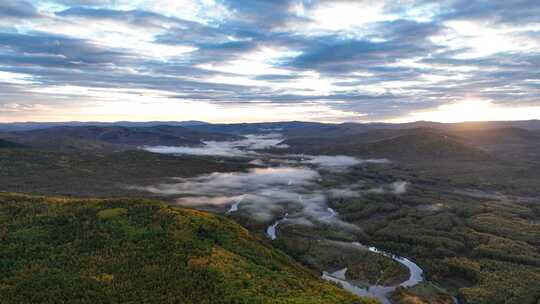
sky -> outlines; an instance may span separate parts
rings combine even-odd
[[[298,120],[326,122],[400,122],[427,120],[443,122],[540,119],[540,2],[536,0],[465,0],[443,1],[408,0],[397,1],[293,0],[17,0],[0,2],[0,122],[35,121],[100,121],[201,120],[211,122],[241,122]]]

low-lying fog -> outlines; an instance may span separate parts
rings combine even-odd
[[[145,150],[156,153],[193,155],[208,156],[237,157],[243,157],[258,154],[253,150],[261,150],[269,148],[287,148],[288,146],[280,143],[284,140],[281,134],[272,133],[261,135],[246,135],[244,139],[233,141],[204,141],[205,146],[199,147],[187,147],[177,146],[173,147],[169,146],[158,146],[144,147]]]
[[[324,185],[326,176],[338,175],[354,167],[368,163],[375,164],[385,164],[391,161],[384,159],[362,159],[346,156],[281,155],[277,156],[261,152],[267,148],[280,148],[283,137],[279,134],[272,133],[263,135],[249,135],[243,140],[224,142],[206,142],[204,147],[144,147],[145,150],[158,153],[222,157],[243,157],[254,167],[245,172],[221,173],[212,173],[190,178],[172,178],[170,183],[144,187],[135,186],[130,187],[165,196],[173,196],[179,205],[193,207],[215,206],[230,212],[241,211],[259,220],[268,221],[282,216],[288,211],[287,222],[310,226],[315,223],[326,223],[353,228],[353,226],[340,220],[328,205],[329,199],[345,197],[357,197],[365,193],[390,193],[400,194],[406,191],[407,183],[403,181],[380,185],[374,188],[367,188],[361,180],[348,184],[330,187]]]

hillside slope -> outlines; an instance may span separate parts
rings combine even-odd
[[[455,159],[459,160],[482,159],[488,159],[489,155],[486,152],[471,145],[468,145],[445,134],[429,131],[421,130],[417,132],[389,139],[382,140],[358,147],[357,151],[362,154],[375,157],[379,155],[393,159],[418,160],[424,160],[429,159],[436,160]]]
[[[203,145],[202,140],[210,140],[217,141],[238,139],[238,136],[226,134],[195,131],[190,129],[179,126],[174,126],[158,125],[160,126],[142,127],[102,126],[61,126],[35,130],[6,133],[0,134],[0,137],[5,139],[37,148],[52,150],[117,150],[147,145],[184,146],[192,146]]]
[[[536,161],[540,160],[540,132],[525,129],[510,127],[505,128],[479,129],[472,129],[458,130],[451,133],[465,142],[478,146],[495,155],[503,159],[512,160],[529,160]]]
[[[251,236],[248,231],[228,219],[198,211],[168,207],[159,203],[141,200],[79,200],[33,197],[11,194],[0,194],[0,255],[2,259],[0,266],[0,291],[3,303],[296,303],[367,303],[322,280],[286,256]]]
[[[476,146],[462,141],[455,137],[435,129],[425,128],[417,128],[402,130],[374,130],[347,137],[340,137],[330,141],[319,138],[300,138],[288,139],[282,142],[291,148],[286,152],[335,155],[342,154],[363,157],[386,158],[397,160],[417,161],[432,160],[483,160],[491,158],[489,154]]]
[[[79,197],[97,197],[141,196],[148,193],[127,189],[127,185],[150,185],[156,183],[168,181],[170,177],[191,177],[214,172],[229,172],[245,170],[248,166],[244,163],[230,161],[225,163],[215,159],[190,157],[180,157],[153,153],[141,150],[125,151],[110,153],[93,153],[89,151],[54,152],[31,149],[7,149],[0,149],[0,191],[5,191],[38,194],[43,195],[71,195]]]

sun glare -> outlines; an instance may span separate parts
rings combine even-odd
[[[388,121],[396,123],[416,121],[436,121],[445,123],[449,123],[471,121],[500,121],[512,119],[517,120],[537,119],[540,115],[540,106],[509,107],[496,104],[489,100],[479,99],[470,99],[461,101],[451,104],[442,105],[432,110],[413,112],[405,117]]]

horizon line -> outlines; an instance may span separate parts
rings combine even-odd
[[[335,124],[380,124],[399,125],[403,124],[426,123],[449,124],[474,123],[513,122],[525,122],[540,121],[540,118],[536,119],[512,120],[467,120],[455,122],[443,122],[427,120],[420,120],[404,122],[396,122],[374,121],[362,122],[352,121],[332,122],[305,120],[263,121],[247,122],[213,122],[198,120],[128,120],[106,121],[93,120],[85,121],[72,120],[60,121],[23,121],[1,122],[0,123],[4,125],[13,124],[50,124],[73,123],[90,124],[94,123],[107,124],[132,123],[186,123],[217,124],[253,124],[276,123],[289,123],[293,122],[304,123]]]

